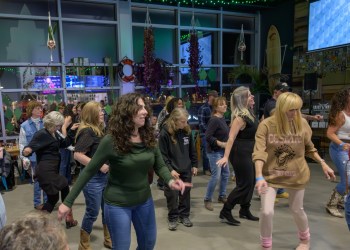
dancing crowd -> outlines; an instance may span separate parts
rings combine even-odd
[[[223,204],[218,216],[220,221],[238,227],[241,223],[233,214],[234,208],[239,205],[239,218],[260,222],[260,249],[272,249],[273,221],[276,198],[288,198],[290,211],[297,227],[299,241],[296,250],[310,250],[310,230],[303,204],[305,189],[310,179],[310,171],[305,156],[318,163],[327,179],[335,179],[334,172],[320,155],[312,142],[312,131],[307,120],[322,120],[323,116],[306,116],[301,113],[302,99],[291,91],[286,82],[275,85],[273,97],[266,104],[262,120],[254,112],[254,96],[247,87],[237,87],[230,96],[231,120],[225,119],[228,108],[228,100],[213,90],[208,92],[208,99],[199,110],[199,138],[201,144],[199,152],[188,119],[188,113],[181,98],[169,98],[159,117],[153,116],[147,101],[141,94],[133,93],[122,95],[113,106],[112,112],[107,120],[103,104],[94,101],[64,107],[61,111],[52,111],[43,115],[42,104],[36,101],[29,102],[26,111],[28,119],[21,124],[19,137],[20,155],[24,166],[30,174],[34,189],[33,205],[38,212],[5,226],[6,214],[0,214],[0,249],[30,249],[24,245],[14,248],[16,244],[25,244],[24,237],[32,237],[35,226],[42,231],[39,241],[45,242],[45,249],[68,249],[67,237],[58,224],[46,216],[54,210],[61,194],[62,203],[58,208],[58,220],[65,219],[67,230],[80,224],[73,217],[72,208],[77,197],[83,191],[86,209],[80,227],[79,250],[91,249],[90,242],[93,226],[101,209],[104,238],[104,246],[111,249],[125,250],[131,247],[131,224],[135,230],[138,249],[155,249],[157,234],[155,210],[150,185],[153,179],[153,171],[158,177],[158,187],[164,191],[168,211],[167,218],[169,231],[176,231],[179,223],[189,228],[194,225],[190,218],[192,178],[198,174],[199,153],[203,167],[203,174],[210,176],[203,196],[205,208],[214,213],[213,198],[218,183],[218,202]],[[332,99],[327,136],[331,140],[329,151],[332,160],[340,176],[340,181],[335,187],[325,208],[332,216],[345,217],[339,207],[345,209],[345,216],[350,231],[350,198],[344,200],[348,192],[347,164],[349,160],[350,140],[350,87],[336,93]],[[261,201],[261,212],[255,215],[251,210],[251,200],[256,189]],[[235,177],[236,185],[233,190],[226,191],[231,168]],[[74,179],[75,167],[80,169],[78,178]],[[3,212],[6,206],[0,197],[0,207]],[[50,246],[49,241],[59,241],[55,247]],[[1,148],[0,157],[2,161],[5,153]],[[50,236],[45,229],[55,232]]]

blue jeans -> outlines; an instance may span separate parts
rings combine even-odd
[[[71,173],[71,164],[70,166],[71,161],[71,157],[72,153],[71,151],[67,149],[61,148],[60,151],[61,158],[59,171],[60,175],[61,175],[67,178],[69,186],[72,182]]]
[[[337,169],[338,173],[340,177],[340,181],[336,186],[336,190],[339,194],[344,195],[346,190],[346,178],[345,167],[347,163],[349,160],[348,151],[344,151],[340,146],[332,142],[330,143],[329,152],[330,156]]]
[[[206,143],[206,139],[205,134],[201,134],[200,136],[201,140],[201,146],[202,160],[203,172],[208,170],[210,169],[209,164],[209,160],[207,154]]]
[[[91,234],[93,224],[96,220],[98,216],[100,208],[101,206],[102,212],[102,224],[105,224],[104,215],[104,207],[103,192],[107,182],[107,175],[99,171],[98,173],[93,176],[83,189],[83,193],[85,198],[86,208],[85,213],[83,219],[81,228],[88,233]]]
[[[131,238],[131,221],[133,225],[136,232],[138,246],[137,249],[140,250],[150,250],[154,249],[156,241],[157,232],[155,216],[155,211],[152,196],[144,203],[139,205],[128,207],[112,206],[114,205],[105,204],[104,209],[105,220],[109,230],[113,244],[111,249],[118,250],[129,250],[130,246]]]
[[[350,193],[349,193],[346,198],[345,205],[345,216],[349,231],[350,231]]]
[[[39,183],[35,178],[33,184],[34,190],[33,188],[34,193],[33,197],[34,207],[38,206],[47,202],[47,196],[45,192],[40,188]],[[37,164],[36,162],[32,162],[31,160],[32,176],[35,171]],[[43,195],[43,201],[42,198],[42,193]]]
[[[211,171],[211,177],[208,184],[205,199],[207,201],[212,201],[213,194],[217,183],[220,179],[219,193],[219,197],[223,197],[226,196],[226,188],[230,174],[229,166],[223,167],[218,167],[216,163],[218,160],[222,158],[224,154],[224,150],[221,151],[209,153],[207,154]]]

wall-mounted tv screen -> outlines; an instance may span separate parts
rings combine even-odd
[[[85,87],[83,79],[81,77],[74,75],[66,75],[66,87],[69,88],[83,88]]]
[[[42,90],[43,94],[46,94],[55,93],[55,89],[57,88],[61,88],[61,77],[59,76],[35,76],[34,79],[34,83],[32,87],[33,88]]]
[[[104,76],[85,76],[85,86],[88,87],[101,87],[108,86],[108,77]]]
[[[344,45],[350,43],[350,0],[310,0],[309,11],[308,41],[308,51],[318,50],[323,49]]]
[[[211,65],[212,63],[212,36],[210,35],[204,35],[204,36],[198,39],[200,54],[202,57],[202,65]],[[188,60],[190,55],[188,51],[189,46],[189,42],[188,42],[181,44],[180,57],[184,64],[188,64]],[[189,68],[182,68],[180,69],[182,74],[186,74],[189,72]]]
[[[66,78],[66,87],[69,88],[75,88],[94,87],[101,87],[108,86],[109,80],[108,82],[108,77],[104,76],[81,76],[71,75],[67,75]]]

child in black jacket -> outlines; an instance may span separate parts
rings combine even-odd
[[[190,127],[187,122],[188,113],[185,109],[179,108],[175,108],[171,113],[161,130],[159,137],[159,147],[165,162],[171,172],[171,175],[176,179],[180,178],[183,182],[192,182],[192,176],[197,175],[197,156],[195,148],[195,144],[192,136]],[[191,188],[186,188],[185,192],[182,194],[178,191],[174,191],[166,186],[164,190],[164,194],[167,200],[168,214],[168,222],[169,230],[173,231],[176,230],[178,221],[188,227],[193,225],[189,218],[190,210],[190,192]]]

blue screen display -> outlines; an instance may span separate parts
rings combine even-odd
[[[109,85],[109,81],[108,77],[104,76],[85,76],[67,75],[66,78],[66,87],[69,88],[73,88],[96,87],[102,87],[107,86]],[[35,76],[34,81],[33,87],[31,88],[46,90],[61,88],[62,85],[61,80],[61,76]]]
[[[309,16],[308,39],[308,51],[323,49],[342,45],[350,43],[350,0],[320,0],[318,1],[310,1]]]
[[[108,77],[104,76],[85,76],[85,86],[88,87],[99,87],[108,86]]]
[[[33,87],[31,88],[40,89],[51,89],[60,88],[61,86],[61,77],[59,76],[35,76],[34,81]]]
[[[108,86],[108,77],[104,76],[83,76],[67,75],[66,78],[66,87],[69,88],[75,88],[94,87],[101,87]]]
[[[74,75],[66,75],[66,87],[69,88],[83,88],[85,87],[83,79],[81,77]]]

